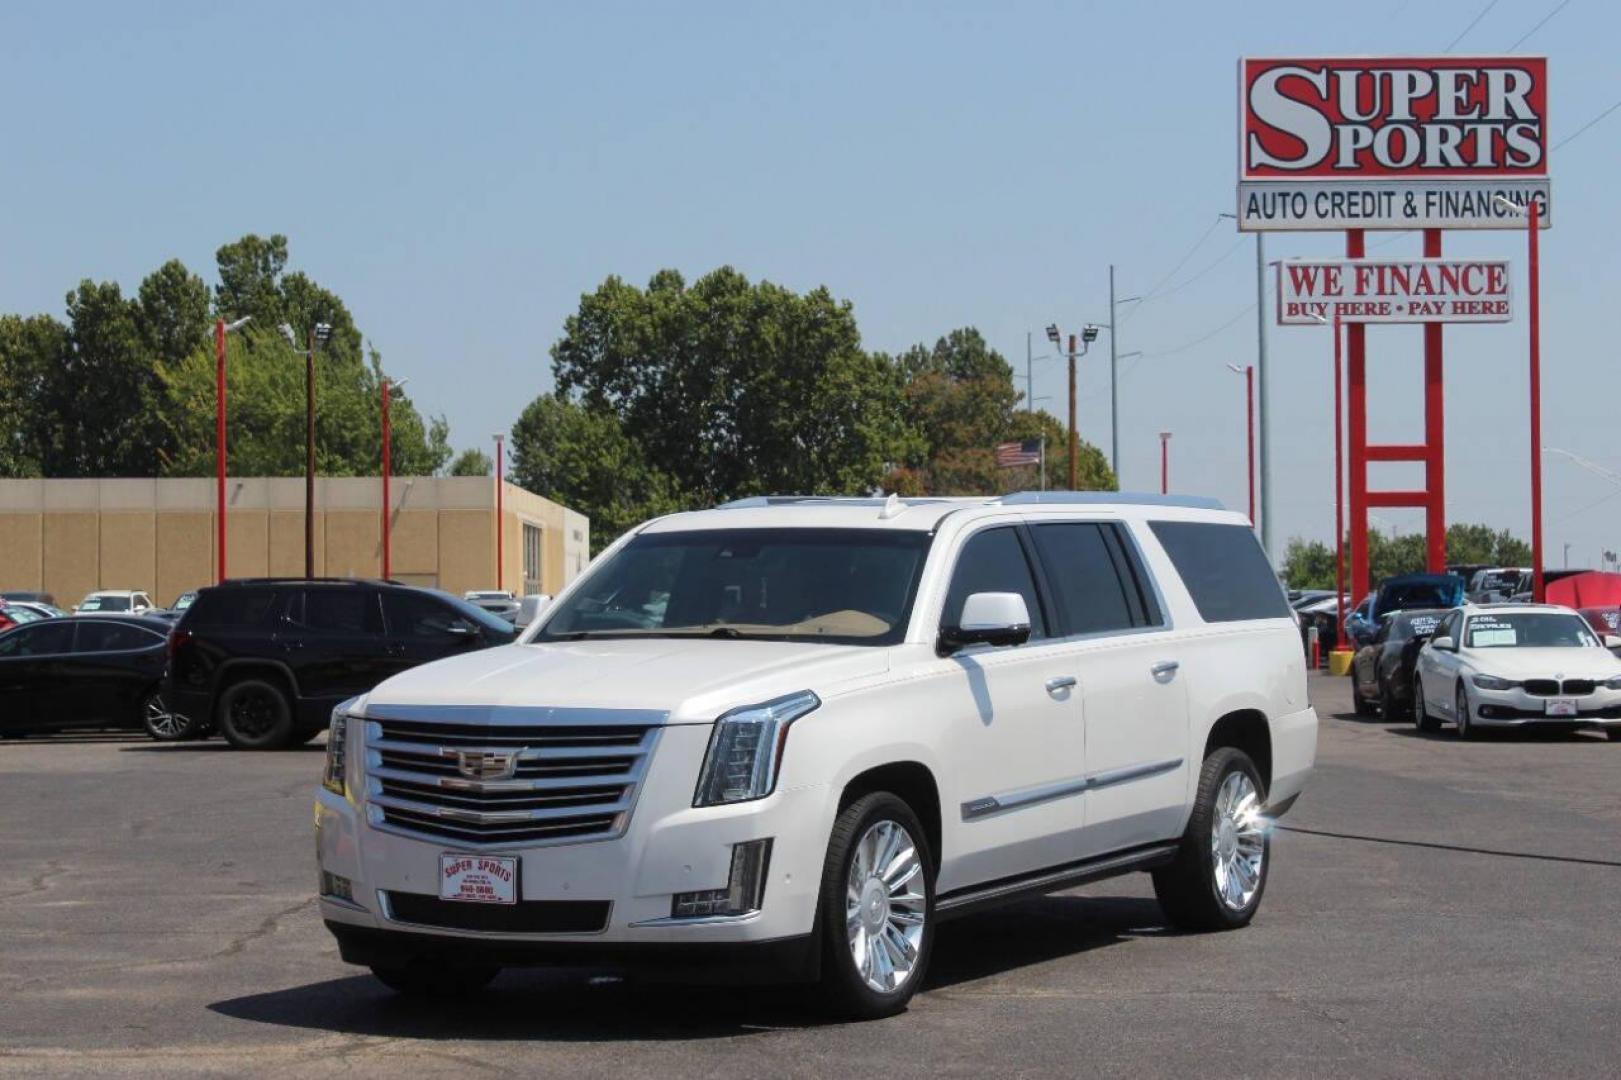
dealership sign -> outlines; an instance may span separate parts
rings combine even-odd
[[[1342,321],[1362,323],[1505,322],[1512,318],[1509,267],[1507,259],[1432,259],[1285,260],[1277,264],[1277,318],[1280,325],[1317,325],[1338,315]]]
[[[1369,228],[1510,228],[1524,221],[1500,199],[1518,207],[1535,198],[1544,226],[1549,222],[1546,58],[1483,58],[1244,59],[1240,63],[1239,228],[1252,231]]]

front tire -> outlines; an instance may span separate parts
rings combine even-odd
[[[1360,687],[1353,680],[1353,703],[1355,715],[1362,718],[1370,718],[1376,715],[1375,707],[1363,694]]]
[[[1382,719],[1386,722],[1396,722],[1402,718],[1400,708],[1397,704],[1390,684],[1386,682],[1380,689],[1380,708]]]
[[[501,968],[497,966],[447,967],[418,962],[390,965],[372,965],[371,970],[376,978],[397,993],[412,997],[441,998],[454,997],[479,991],[489,984],[499,973]]]
[[[1415,725],[1421,732],[1434,733],[1440,729],[1441,724],[1439,719],[1429,714],[1426,706],[1421,678],[1415,676],[1413,692],[1413,717]]]
[[[286,695],[280,687],[264,680],[248,679],[231,685],[220,697],[218,722],[221,733],[230,744],[238,749],[257,750],[279,749],[288,745],[293,739],[293,714]]]
[[[1473,739],[1479,732],[1471,721],[1467,692],[1463,684],[1459,683],[1455,691],[1454,722],[1458,738],[1465,740]]]
[[[160,690],[154,689],[143,698],[139,709],[143,727],[150,738],[160,742],[180,741],[192,738],[199,725],[191,719],[172,710]]]
[[[833,827],[824,866],[819,913],[823,950],[820,992],[824,1002],[835,1015],[851,1019],[873,1019],[901,1012],[924,980],[933,942],[934,864],[925,833],[915,813],[903,800],[888,792],[876,792],[856,800],[840,812]]]
[[[1270,835],[1264,813],[1265,791],[1259,774],[1249,756],[1234,748],[1220,748],[1206,758],[1200,774],[1195,805],[1175,861],[1152,872],[1155,893],[1170,923],[1182,929],[1201,931],[1229,930],[1247,925],[1259,907],[1269,870]]]

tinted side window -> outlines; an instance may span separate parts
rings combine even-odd
[[[376,594],[365,588],[336,587],[304,590],[302,618],[293,619],[311,630],[328,633],[357,635],[381,632],[381,618],[378,612]]]
[[[382,595],[390,634],[397,636],[439,641],[455,636],[458,627],[472,630],[472,624],[449,606],[424,595],[399,592],[387,592]]]
[[[1192,522],[1153,522],[1151,528],[1172,561],[1187,588],[1202,618],[1207,622],[1219,622],[1288,617],[1289,611],[1283,591],[1250,526]]]
[[[275,600],[275,591],[269,588],[225,588],[202,590],[183,616],[188,627],[238,627],[257,626],[265,623]]]
[[[1031,639],[1046,637],[1046,624],[1032,573],[1015,527],[997,527],[978,532],[964,545],[955,565],[942,617],[942,626],[955,626],[960,623],[963,607],[968,596],[980,592],[1010,592],[1020,594],[1024,599],[1031,618]]]
[[[44,623],[26,626],[0,637],[0,656],[11,656],[15,657],[63,654],[70,651],[73,637],[73,623],[52,620]]]
[[[84,622],[79,624],[74,651],[80,653],[143,649],[162,643],[163,639],[154,633],[139,627],[117,622]]]
[[[1095,633],[1161,624],[1158,604],[1148,584],[1145,571],[1116,523],[1050,523],[1032,526],[1037,551],[1054,594],[1056,606],[1055,631],[1064,634]]]

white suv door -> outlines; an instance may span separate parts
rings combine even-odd
[[[1168,621],[1128,530],[1121,522],[1093,521],[1031,521],[1030,531],[1054,606],[1062,647],[1078,676],[1085,734],[1087,826],[1082,847],[1071,857],[1086,857],[1174,837],[1180,828],[1188,790],[1188,701]]]
[[[1047,616],[1018,526],[1009,524],[980,529],[965,539],[953,567],[939,625],[955,625],[967,596],[981,592],[1014,592],[1024,597],[1032,619],[1032,639],[1012,647],[971,646],[930,662],[914,696],[915,708],[946,719],[950,773],[943,811],[961,823],[952,858],[943,866],[938,886],[943,892],[1076,859],[1084,820],[1085,743],[1071,651],[1049,639]]]

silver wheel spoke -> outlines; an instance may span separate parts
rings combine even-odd
[[[1213,880],[1216,892],[1225,906],[1234,911],[1242,911],[1252,904],[1260,887],[1267,850],[1268,823],[1257,786],[1246,773],[1234,770],[1224,778],[1213,801],[1210,842]]]
[[[922,886],[924,866],[916,844],[904,826],[893,820],[882,820],[871,825],[854,845],[846,887],[846,929],[852,960],[864,984],[880,993],[891,993],[911,979],[919,959],[927,926],[927,896]]]

